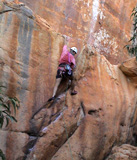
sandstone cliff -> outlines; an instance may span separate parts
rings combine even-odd
[[[132,29],[130,17],[131,12],[137,1],[123,0],[119,1],[103,0],[86,0],[82,1],[78,0],[74,2],[67,0],[62,1],[58,0],[48,1],[42,0],[38,1],[34,0],[6,0],[0,0],[0,77],[1,81],[7,88],[7,94],[11,96],[17,96],[21,103],[21,106],[16,116],[18,122],[10,124],[9,128],[4,128],[0,132],[0,147],[6,155],[7,160],[19,160],[23,159],[32,160],[81,160],[99,160],[117,158],[123,150],[129,149],[129,156],[123,156],[130,159],[130,150],[133,154],[131,158],[136,158],[136,147],[128,145],[122,145],[127,143],[132,145],[137,146],[137,64],[134,58],[129,59],[127,52],[122,48],[127,42],[130,36]],[[69,47],[76,46],[79,52],[77,56],[77,67],[75,73],[77,96],[72,96],[67,92],[63,92],[66,88],[65,82],[61,85],[58,94],[62,93],[61,99],[50,105],[50,108],[44,108],[34,115],[46,102],[52,94],[58,62],[66,36],[70,38],[68,45]]]

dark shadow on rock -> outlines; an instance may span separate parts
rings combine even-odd
[[[47,102],[36,112],[35,113],[32,117],[30,121],[30,134],[29,132],[30,137],[33,136],[36,138],[32,139],[30,138],[29,142],[23,147],[25,148],[24,152],[26,155],[26,159],[28,154],[29,154],[37,142],[38,138],[42,136],[41,131],[43,127],[47,127],[53,122],[57,120],[61,115],[64,109],[63,106],[64,101],[64,97],[58,99],[58,95],[59,96],[65,92],[71,87],[68,85],[69,79],[63,79],[61,82],[57,91],[56,97],[53,101],[49,102]],[[68,107],[64,108],[67,109],[67,108]]]
[[[57,97],[68,90],[70,87],[69,83],[69,79],[66,78],[62,79],[62,80],[59,86],[57,91],[56,96]]]

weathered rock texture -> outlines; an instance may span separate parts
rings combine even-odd
[[[112,150],[112,155],[111,155],[106,159],[109,160],[136,160],[137,158],[137,147],[134,147],[130,145],[126,144],[123,145],[119,147],[114,147]]]
[[[0,133],[0,146],[4,151],[8,160],[26,159],[31,160],[69,160],[73,158],[75,160],[83,159],[90,160],[102,160],[106,158],[110,152],[113,146],[125,143],[130,143],[137,146],[137,100],[136,75],[137,66],[134,60],[125,62],[121,65],[117,65],[118,62],[122,62],[129,56],[124,52],[123,47],[128,41],[132,29],[129,17],[133,8],[136,4],[137,0],[129,1],[126,0],[114,2],[110,0],[103,1],[99,0],[80,1],[76,1],[72,4],[71,0],[59,1],[60,0],[49,1],[22,0],[8,1],[2,0],[0,4],[0,78],[2,83],[7,86],[7,94],[11,96],[16,96],[21,102],[21,106],[16,117],[19,122],[10,124],[9,128],[4,128]],[[44,108],[34,116],[34,113],[41,108],[52,94],[58,62],[65,41],[64,34],[71,38],[68,43],[68,47],[76,46],[79,51],[77,58],[77,68],[75,74],[76,88],[79,94],[73,97],[69,95],[69,92],[62,94],[61,99],[50,105],[50,108]],[[67,85],[64,81],[62,89],[66,89]]]
[[[133,1],[125,0],[120,0],[122,1],[117,0],[113,1],[114,0],[78,0],[74,1],[70,0],[51,0],[38,0],[40,1],[32,0],[19,0],[22,2],[32,10],[43,19],[47,21],[51,28],[57,32],[70,37],[73,38],[74,44],[80,49],[82,48],[82,44],[88,43],[95,46],[98,52],[99,53],[105,55],[110,62],[115,64],[116,63],[121,62],[128,57],[125,49],[123,49],[129,39],[131,31],[131,26],[132,22],[130,18],[131,12],[133,8],[137,4],[137,0],[131,0]],[[18,0],[15,1],[18,3]]]
[[[120,65],[120,68],[125,75],[128,76],[128,77],[130,80],[135,86],[136,88],[137,86],[137,67],[136,69],[137,63],[136,58],[133,58],[124,62]]]
[[[8,160],[15,159],[15,160],[18,159],[20,157],[24,158],[22,157],[24,157],[24,153],[22,149],[28,141],[29,140],[29,136],[27,134],[23,133],[16,132],[0,131],[0,147],[5,154],[6,155],[6,159],[10,159]]]

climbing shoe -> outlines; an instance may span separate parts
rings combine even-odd
[[[55,99],[55,97],[51,97],[48,101],[49,102]]]
[[[76,95],[77,94],[77,90],[76,92],[75,90],[71,92],[71,95]]]

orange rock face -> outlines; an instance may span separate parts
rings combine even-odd
[[[128,77],[135,86],[136,88],[137,86],[137,63],[136,58],[133,58],[124,62],[120,65],[120,68],[124,74]]]
[[[114,145],[126,143],[131,143],[136,145],[137,127],[137,104],[137,89],[135,85],[136,81],[129,80],[129,78],[136,78],[136,61],[124,62],[121,66],[116,64],[125,60],[128,56],[123,47],[127,42],[130,36],[131,26],[129,17],[133,8],[137,1],[112,1],[108,0],[104,1],[92,0],[77,1],[69,3],[73,1],[54,1],[45,0],[38,1],[24,0],[8,1],[2,0],[0,4],[0,12],[1,10],[0,20],[0,77],[2,84],[7,86],[7,94],[11,96],[15,96],[21,101],[21,106],[16,116],[18,122],[10,124],[9,128],[4,128],[0,133],[1,137],[4,137],[0,146],[6,154],[7,160],[25,159],[30,160],[34,159],[39,160],[69,160],[73,158],[75,160],[83,159],[90,160],[101,160],[105,158]],[[52,95],[58,63],[65,40],[64,35],[69,36],[68,47],[76,46],[79,52],[76,58],[77,66],[75,73],[77,96],[70,96],[68,92],[63,92],[67,87],[66,81],[60,85],[60,89],[63,93],[61,99],[50,105],[50,108],[44,108],[34,116],[34,113],[40,109]],[[129,67],[134,73],[134,77],[131,77],[122,71],[128,71]]]
[[[19,0],[24,3],[29,7],[37,14],[48,22],[52,28],[54,30],[58,33],[69,36],[73,39],[75,45],[81,50],[83,44],[89,44],[96,47],[99,53],[104,55],[111,63],[116,64],[123,61],[128,57],[126,49],[122,49],[127,43],[130,37],[132,21],[130,17],[132,9],[136,6],[137,0],[130,1],[124,0],[120,2],[118,0],[112,1],[114,0],[83,0],[85,1],[78,0],[74,2],[69,0],[60,1],[60,0],[52,0],[52,4],[50,0],[43,1],[43,0],[39,1],[29,0]]]

